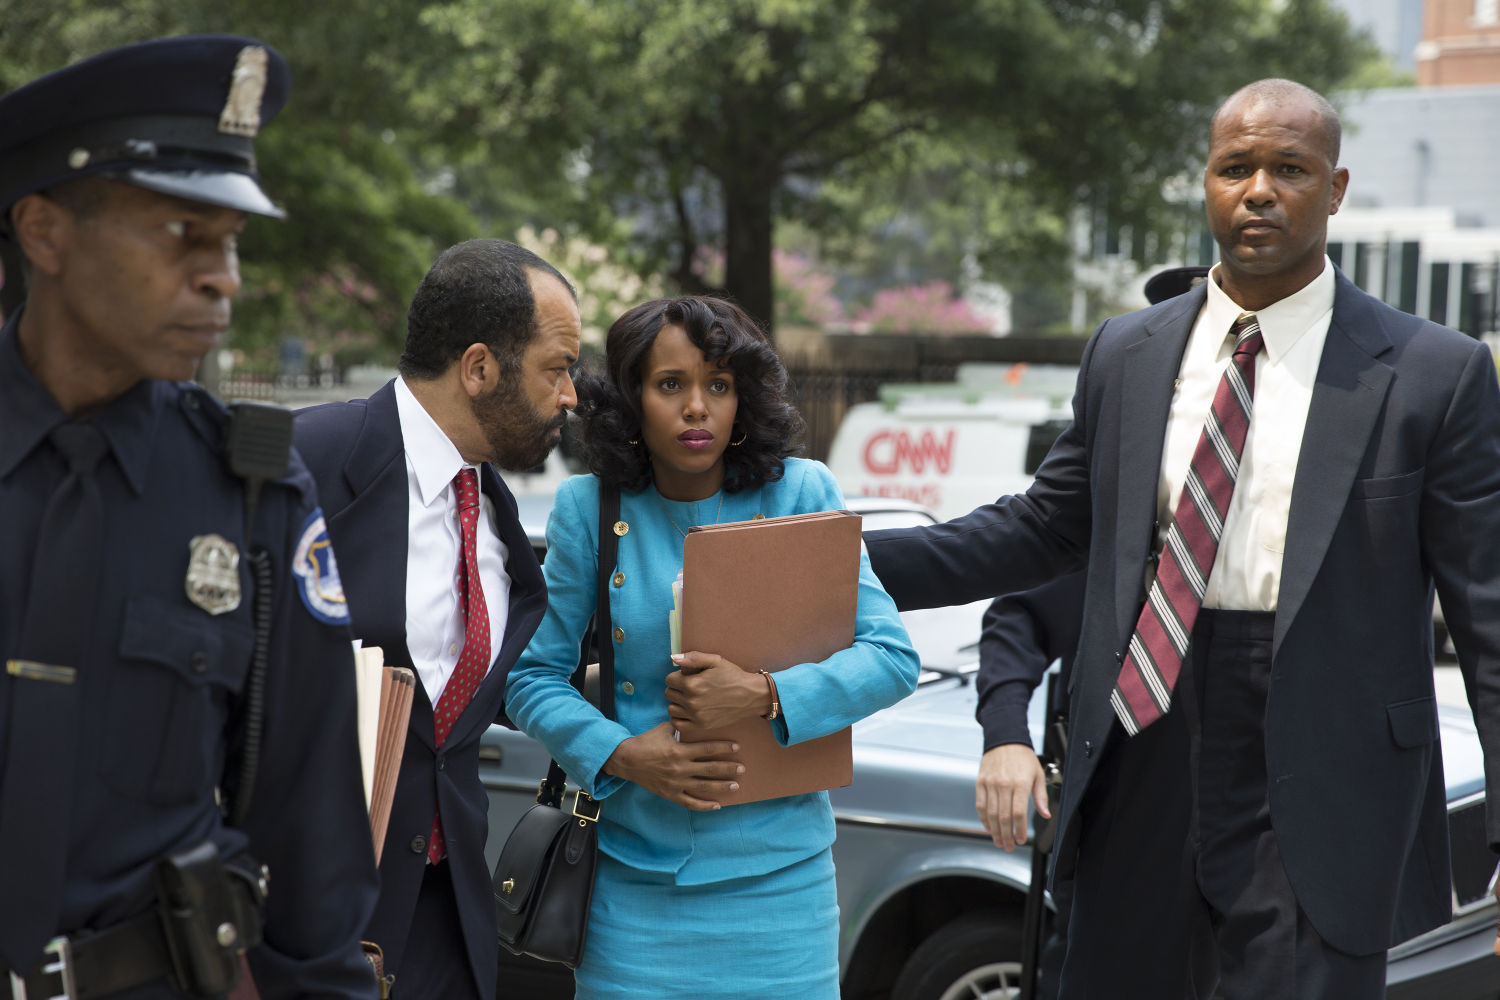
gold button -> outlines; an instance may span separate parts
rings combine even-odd
[[[765,515],[762,513],[756,513],[752,516],[752,520],[758,520],[765,519]]]
[[[618,626],[613,629],[613,636],[616,642],[623,642],[625,636],[625,632],[623,628]]]
[[[629,527],[626,521],[620,520],[614,523],[613,528],[615,534],[622,537],[628,533]]]
[[[625,580],[625,574],[622,572],[616,572],[613,577],[613,583],[616,588],[621,587]]]
[[[622,691],[626,696],[633,695],[634,689],[633,683],[629,681],[625,681],[621,686]]]

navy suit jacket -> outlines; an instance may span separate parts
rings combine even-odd
[[[985,612],[979,644],[979,667],[975,682],[977,695],[976,718],[982,728],[984,750],[1008,743],[1032,744],[1027,714],[1033,691],[1042,682],[1052,662],[1061,659],[1060,684],[1066,685],[1071,675],[1072,658],[1078,643],[1083,613],[1084,573],[1077,572],[1050,582],[1038,588],[1000,596]]]
[[[529,641],[545,612],[546,594],[539,563],[518,519],[515,501],[492,467],[482,467],[481,487],[496,508],[498,534],[509,550],[505,567],[511,578],[509,614],[499,656],[439,751],[436,747],[432,705],[421,683],[417,684],[399,778],[380,865],[381,887],[378,904],[364,937],[382,946],[388,970],[398,976],[407,941],[425,932],[411,921],[426,863],[426,848],[435,808],[441,809],[444,838],[469,960],[483,997],[493,998],[499,954],[494,904],[485,857],[488,803],[478,772],[479,741],[490,724],[503,719],[503,696],[508,671]],[[413,667],[404,632],[408,527],[408,479],[393,383],[388,383],[366,400],[327,404],[298,412],[294,439],[316,480],[345,589],[355,637],[382,648],[388,665]]]
[[[1293,487],[1273,641],[1273,669],[1265,724],[1271,817],[1287,872],[1300,904],[1324,939],[1348,953],[1373,954],[1393,943],[1399,884],[1404,878],[1402,932],[1410,935],[1451,917],[1444,787],[1432,675],[1430,608],[1435,584],[1454,637],[1485,755],[1488,841],[1500,845],[1500,390],[1492,357],[1482,343],[1380,303],[1337,274],[1334,312],[1315,383]],[[1056,443],[1029,490],[940,525],[867,534],[869,558],[901,608],[961,603],[1033,586],[1066,571],[1087,567],[1083,629],[1070,683],[1070,751],[1061,804],[1060,878],[1078,841],[1073,818],[1115,721],[1108,699],[1145,596],[1143,585],[1155,538],[1157,482],[1175,375],[1207,290],[1200,288],[1156,306],[1104,322],[1086,346],[1074,401],[1074,422]]]

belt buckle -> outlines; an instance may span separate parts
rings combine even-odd
[[[70,940],[63,935],[50,940],[43,950],[44,960],[37,973],[42,976],[55,977],[61,986],[62,992],[45,996],[31,997],[28,992],[25,979],[11,972],[10,981],[12,1000],[73,1000],[76,994]]]

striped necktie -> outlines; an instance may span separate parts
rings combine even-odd
[[[1167,713],[1217,553],[1250,422],[1255,378],[1255,360],[1264,343],[1256,315],[1242,312],[1230,332],[1235,339],[1233,355],[1218,386],[1180,494],[1152,582],[1111,696],[1111,705],[1127,732],[1132,736]]]

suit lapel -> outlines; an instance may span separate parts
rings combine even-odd
[[[1393,369],[1377,359],[1392,346],[1381,327],[1378,313],[1341,273],[1336,272],[1335,305],[1307,416],[1289,510],[1275,627],[1273,653],[1279,646],[1309,591],[1349,497],[1368,440],[1384,404]]]
[[[403,445],[392,382],[369,397],[363,425],[352,444],[342,472],[352,500],[329,518],[330,532],[337,540],[347,525],[350,538],[358,542],[338,546],[341,574],[352,608],[360,610],[355,614],[354,633],[368,645],[381,646],[387,665],[413,668],[405,633],[405,609],[408,521],[408,492]],[[415,702],[427,710],[413,712],[413,732],[431,746],[434,741],[430,706],[419,682]]]
[[[1119,420],[1120,432],[1116,526],[1151,525],[1151,535],[1115,530],[1115,606],[1117,610],[1117,634],[1126,635],[1132,630],[1141,605],[1145,575],[1145,562],[1154,548],[1158,487],[1166,427],[1175,389],[1175,380],[1189,336],[1207,293],[1201,288],[1176,298],[1145,326],[1142,337],[1124,351]]]

